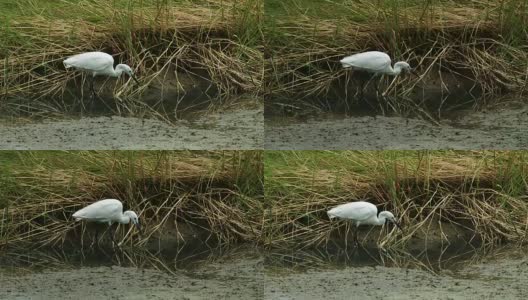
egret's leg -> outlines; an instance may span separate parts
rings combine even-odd
[[[346,74],[345,91],[345,102],[348,110],[348,98],[349,100],[348,95],[348,90],[350,78],[348,71]]]
[[[98,238],[99,234],[99,226],[94,226],[96,227],[94,235],[94,238],[90,247],[93,248],[94,244],[100,245],[99,244]],[[97,225],[96,223],[95,225]]]
[[[360,99],[363,100],[364,100],[364,94],[365,84],[365,80],[361,80],[360,91]]]
[[[91,91],[91,98],[89,110],[91,112],[93,111],[94,101],[95,103],[96,93],[94,87],[95,76],[92,76],[90,87]]]
[[[96,93],[95,94],[94,84],[95,78],[96,77],[92,76],[90,82],[90,90],[92,98],[94,98]]]
[[[385,108],[384,110],[383,106],[385,103],[382,104],[379,100],[379,94],[380,96],[379,89],[379,88],[384,77],[384,75],[381,75],[376,86],[376,94],[378,102],[379,105],[383,116],[385,115]],[[386,100],[384,95],[383,93],[381,95],[384,102]]]
[[[350,224],[347,224],[346,226],[345,241],[345,251],[348,247],[348,239],[350,228]]]
[[[115,240],[116,229],[113,229],[112,231],[112,226],[110,223],[109,225],[111,237],[113,244],[113,245],[117,245],[117,242]]]
[[[358,247],[359,246],[358,235],[358,230],[359,226],[356,226],[354,234],[354,239],[355,247]]]
[[[378,83],[376,85],[376,94],[378,97],[379,93],[379,88],[381,84],[383,77],[383,75],[381,75],[380,77],[379,75]]]

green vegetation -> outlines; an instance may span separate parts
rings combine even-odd
[[[266,89],[271,94],[266,104],[270,112],[280,112],[281,106],[295,107],[299,110],[327,109],[338,110],[349,109],[358,92],[357,76],[341,68],[338,60],[354,53],[371,50],[388,52],[394,61],[407,60],[416,70],[419,77],[401,76],[392,83],[392,78],[385,78],[381,86],[386,97],[376,96],[374,83],[367,87],[366,94],[370,102],[381,102],[371,106],[377,111],[430,116],[433,111],[444,111],[470,104],[478,107],[490,103],[490,99],[509,93],[517,94],[525,92],[527,84],[528,40],[528,5],[525,0],[490,1],[460,1],[438,0],[424,1],[404,0],[358,1],[336,0],[268,0],[265,7],[265,37],[269,52],[266,68]]]
[[[411,239],[425,234],[430,240],[439,239],[449,243],[454,242],[442,230],[442,226],[452,225],[468,232],[471,238],[488,245],[507,241],[523,243],[528,239],[527,223],[528,207],[528,153],[524,151],[291,151],[266,151],[264,160],[265,170],[265,196],[270,211],[266,216],[264,235],[264,243],[273,247],[308,247],[325,245],[332,234],[336,234],[345,224],[333,226],[326,215],[326,211],[333,206],[347,202],[363,200],[378,204],[380,208],[395,212],[405,224],[405,230],[402,234],[382,235],[378,243],[399,247],[407,245]]]
[[[134,232],[122,238],[128,243],[143,244],[164,234],[164,228],[171,225],[190,226],[206,231],[211,241],[227,244],[243,241],[256,241],[260,235],[263,186],[262,171],[262,153],[258,151],[225,151],[221,152],[193,151],[79,151],[66,152],[51,151],[5,151],[0,153],[1,171],[0,206],[0,245],[25,246],[30,243],[33,247],[68,244],[69,240],[78,241],[85,224],[72,223],[71,214],[89,203],[106,198],[115,198],[123,201],[125,208],[131,208],[139,213],[146,230],[141,238]],[[185,232],[180,232],[186,239]]]
[[[262,84],[262,40],[260,20],[263,6],[259,0],[235,1],[116,0],[112,1],[94,0],[39,1],[29,0],[15,1],[0,1],[0,90],[1,112],[5,114],[36,114],[75,111],[80,105],[82,77],[79,73],[65,72],[61,60],[71,55],[87,51],[104,51],[114,54],[116,62],[126,62],[132,66],[141,79],[141,86],[137,87],[130,84],[105,84],[107,98],[117,98],[114,111],[121,114],[140,115],[147,113],[164,117],[172,116],[173,111],[197,104],[188,102],[199,92],[205,95],[201,98],[210,99],[207,108],[223,107],[227,100],[249,99],[241,94],[258,95]],[[152,94],[159,90],[159,96],[148,96]]]

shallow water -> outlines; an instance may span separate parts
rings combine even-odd
[[[190,245],[162,253],[153,253],[131,248],[115,251],[111,249],[91,251],[70,249],[68,253],[48,250],[23,253],[11,252],[0,255],[0,299],[75,299],[90,294],[93,298],[138,299],[296,299],[349,299],[351,294],[363,299],[407,299],[411,297],[423,299],[466,299],[470,297],[501,297],[505,299],[518,299],[528,294],[528,255],[522,249],[508,246],[491,249],[475,248],[470,245],[460,243],[448,247],[408,252],[400,250],[384,250],[376,248],[350,248],[346,251],[339,247],[298,251],[260,250],[248,244],[233,248],[209,248],[202,245]],[[392,295],[385,295],[386,291],[392,291]]]
[[[528,125],[528,104],[520,104],[513,106],[504,107],[477,112],[470,110],[460,111],[448,118],[441,120],[436,125],[433,121],[395,116],[371,116],[367,115],[349,116],[342,114],[322,113],[302,119],[287,117],[266,117],[265,126],[265,149],[283,150],[288,149],[305,150],[332,149],[376,150],[391,149],[406,149],[410,150],[427,149],[468,149],[472,150],[481,149],[523,149],[528,147],[528,133],[525,129]]]
[[[372,247],[354,247],[350,245],[347,249],[335,246],[323,248],[293,251],[277,251],[269,252],[265,261],[269,270],[279,270],[307,271],[315,269],[325,269],[355,267],[374,267],[378,266],[389,267],[401,267],[427,270],[433,272],[437,272],[445,270],[455,270],[460,267],[470,263],[474,260],[485,255],[482,249],[463,242],[459,242],[440,247],[421,249],[406,250],[398,249],[384,249]]]
[[[131,248],[118,250],[104,249],[65,252],[48,250],[44,251],[32,251],[28,253],[4,253],[0,260],[0,299],[215,299],[224,298],[235,299],[262,298],[263,288],[262,261],[260,253],[254,247],[244,246],[228,249],[189,246],[176,249],[169,253],[153,253]]]
[[[242,109],[240,110],[219,112],[202,116],[192,121],[186,120],[181,120],[172,124],[154,119],[145,119],[128,117],[106,116],[36,121],[26,121],[0,120],[0,148],[8,150],[82,150],[86,149],[99,150],[117,149],[122,150],[191,149],[201,150],[232,149],[243,150],[262,149],[264,137],[262,109]]]
[[[265,299],[481,299],[525,299],[528,295],[528,256],[523,249],[504,247],[489,251],[462,247],[462,248],[417,255],[392,251],[386,252],[372,249],[360,250],[351,253],[334,255],[307,253],[282,256],[274,260],[273,267],[267,267],[265,273]]]

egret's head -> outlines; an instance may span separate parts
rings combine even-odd
[[[399,223],[395,217],[391,212],[387,211],[383,211],[379,214],[378,218],[383,218],[385,219],[385,223],[390,222],[394,224],[401,230],[402,230]]]
[[[395,68],[398,67],[403,71],[410,72],[412,72],[413,71],[411,67],[407,62],[401,61],[402,62],[398,62],[395,64]]]
[[[126,74],[130,76],[134,81],[139,84],[139,83],[136,77],[135,76],[133,71],[128,65],[124,64],[120,64],[116,66],[116,71],[121,71],[121,72]]]
[[[141,225],[140,227],[139,219],[137,215],[134,211],[126,211],[122,214],[129,218],[131,223],[135,225],[138,229],[139,230],[141,230]]]

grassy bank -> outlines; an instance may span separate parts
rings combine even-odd
[[[388,52],[394,61],[406,60],[416,69],[418,76],[401,76],[392,83],[392,78],[386,78],[381,82],[380,93],[386,94],[385,98],[376,95],[374,82],[367,86],[365,100],[372,102],[371,106],[378,111],[387,112],[432,114],[463,106],[483,106],[493,101],[506,101],[497,96],[511,93],[523,95],[526,91],[528,76],[528,4],[523,0],[499,1],[458,1],[436,0],[432,1],[394,0],[369,1],[269,0],[265,5],[266,68],[267,111],[278,112],[285,107],[295,110],[337,110],[350,109],[349,104],[359,101],[357,76],[342,69],[338,60],[354,53],[371,50]]]
[[[399,217],[404,227],[404,231],[389,230],[379,236],[378,245],[389,247],[406,247],[413,238],[440,240],[449,245],[455,237],[447,229],[455,228],[462,232],[468,243],[472,240],[488,245],[504,242],[525,243],[528,237],[528,153],[521,151],[494,152],[489,151],[266,151],[265,156],[265,195],[267,210],[263,242],[270,247],[287,248],[300,248],[326,245],[333,239],[343,242],[346,223],[329,222],[326,212],[329,208],[346,202],[364,200],[378,205],[379,210],[389,210]]]
[[[0,152],[0,245],[14,247],[66,246],[91,237],[85,224],[72,222],[71,213],[84,206],[102,198],[117,198],[123,200],[125,208],[137,211],[145,228],[143,237],[131,226],[120,226],[118,236],[126,245],[143,246],[167,239],[178,240],[182,243],[195,239],[227,245],[248,242],[274,248],[289,249],[320,247],[343,242],[347,226],[345,222],[331,222],[325,213],[329,208],[346,202],[364,200],[376,204],[380,210],[391,210],[402,222],[405,231],[400,232],[387,225],[379,232],[369,233],[380,247],[409,248],[415,239],[430,239],[430,243],[437,241],[447,244],[460,240],[487,245],[509,242],[525,243],[528,236],[528,153],[524,151],[327,151],[232,151],[218,152],[158,151],[18,152]]]
[[[21,247],[62,246],[79,243],[83,235],[91,236],[81,222],[75,223],[71,217],[73,212],[95,201],[106,198],[115,198],[123,201],[125,209],[136,210],[145,229],[143,236],[139,236],[137,231],[128,226],[121,226],[118,236],[127,245],[144,245],[148,242],[162,241],[167,235],[184,243],[197,238],[224,245],[245,241],[254,241],[259,238],[261,229],[261,206],[263,190],[261,151],[192,152],[184,151],[116,151],[65,152],[51,151],[23,152],[5,151],[0,154],[0,215],[0,246]]]
[[[105,102],[114,112],[134,115],[148,113],[171,116],[179,109],[191,107],[206,109],[225,105],[242,94],[259,95],[263,73],[261,52],[262,40],[260,24],[262,5],[259,0],[233,1],[139,0],[92,1],[84,0],[52,1],[16,1],[0,1],[0,75],[1,101],[0,110],[5,114],[18,114],[58,113],[79,110],[83,96],[82,87],[87,91],[86,79],[77,72],[65,72],[62,60],[71,55],[87,51],[103,51],[114,54],[115,63],[126,63],[133,67],[141,82],[139,87],[123,78],[117,84],[112,80],[101,79],[96,87]],[[253,102],[259,102],[255,96]]]

